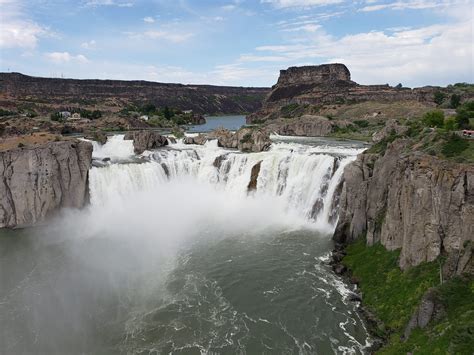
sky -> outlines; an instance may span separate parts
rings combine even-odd
[[[474,82],[474,0],[363,0],[357,1],[335,0],[146,0],[0,0],[0,72],[20,72],[29,75],[51,77],[116,79],[241,86],[270,86],[276,83],[280,70],[291,66],[312,65],[336,62],[347,64],[353,80],[362,84],[402,84],[409,87],[452,84],[458,82]]]

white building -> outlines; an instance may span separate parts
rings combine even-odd
[[[146,121],[150,120],[149,119],[149,116],[147,115],[144,115],[140,116],[140,119]]]

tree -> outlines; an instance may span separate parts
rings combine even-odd
[[[453,131],[455,130],[457,126],[456,119],[454,117],[450,117],[446,119],[444,123],[444,128],[448,131]]]
[[[470,125],[470,119],[474,117],[474,101],[469,101],[462,105],[457,108],[456,113],[457,111],[456,120],[457,124],[460,129],[467,129],[471,128]]]
[[[171,111],[168,106],[165,106],[164,111],[163,109],[163,114],[165,118],[169,120],[170,119],[173,117],[173,113]]]
[[[434,94],[434,101],[437,105],[441,105],[444,101],[445,97],[445,95],[444,93],[440,91],[436,91]]]
[[[428,111],[423,117],[423,120],[422,120],[425,126],[429,127],[433,127],[442,128],[444,124],[444,115],[443,111],[439,110]]]
[[[455,109],[460,105],[461,97],[461,96],[456,94],[452,94],[451,98],[450,99],[450,107],[454,109]]]
[[[403,87],[404,86],[400,83],[394,87],[397,89],[402,89]]]

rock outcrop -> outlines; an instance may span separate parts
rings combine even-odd
[[[421,301],[419,305],[413,314],[410,320],[405,329],[403,337],[404,339],[408,339],[412,331],[417,328],[425,328],[431,321],[440,319],[445,313],[444,307],[435,288],[431,288],[424,294]]]
[[[247,123],[261,123],[285,117],[285,109],[294,105],[302,107],[307,106],[337,105],[361,103],[366,101],[385,102],[404,101],[419,102],[434,106],[434,97],[436,92],[442,92],[449,96],[450,92],[448,88],[434,87],[425,87],[412,89],[403,87],[392,87],[388,85],[360,85],[351,80],[351,76],[347,66],[336,63],[316,66],[290,67],[286,70],[281,70],[279,79],[270,92],[259,111],[247,116]]]
[[[217,140],[219,148],[220,147],[232,149],[237,149],[243,152],[260,152],[268,150],[270,148],[271,142],[268,132],[261,129],[243,127],[234,133],[226,129],[216,129],[211,132],[192,137],[187,137],[182,141],[186,144],[194,144],[203,145],[208,140]]]
[[[151,150],[168,145],[168,139],[165,137],[154,131],[148,131],[137,131],[129,132],[125,135],[124,140],[133,140],[134,150],[136,154],[142,154],[146,150]]]
[[[50,142],[36,146],[24,148],[18,148],[0,152],[0,228],[7,227],[20,227],[29,226],[44,220],[62,207],[81,208],[88,200],[88,175],[92,157],[92,145],[88,142],[83,141],[67,140],[68,141]]]
[[[332,132],[333,126],[330,120],[329,121],[326,117],[309,115],[304,115],[296,120],[293,120],[289,122],[283,119],[277,120],[266,125],[265,129],[271,133],[276,133],[280,135],[295,136],[327,136]]]
[[[446,161],[417,152],[406,151],[405,140],[395,140],[382,157],[372,154],[361,154],[356,161],[345,168],[340,203],[339,219],[334,238],[337,242],[348,243],[366,232],[368,245],[379,242],[389,250],[401,249],[399,264],[402,269],[417,265],[423,262],[435,260],[439,255],[447,255],[450,267],[447,273],[460,273],[472,268],[472,243],[474,239],[474,166]]]

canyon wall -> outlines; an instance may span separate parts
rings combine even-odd
[[[444,267],[447,275],[464,272],[473,272],[472,250],[474,239],[474,166],[445,161],[417,152],[407,150],[404,140],[398,140],[390,145],[383,156],[372,154],[361,154],[356,161],[345,169],[340,200],[339,219],[334,238],[336,242],[347,243],[365,234],[369,245],[379,242],[389,250],[401,249],[399,264],[403,270],[423,262],[435,260],[440,255],[447,256],[447,261]]]
[[[88,200],[88,176],[92,158],[92,146],[89,142],[73,140],[51,142],[31,147],[17,148],[0,152],[0,227],[22,227],[29,226],[46,219],[59,209],[64,207],[81,208]]]
[[[38,105],[47,104],[64,105],[79,105],[83,107],[98,105],[107,107],[111,110],[117,110],[129,103],[152,103],[159,107],[167,106],[183,110],[193,110],[197,113],[207,114],[224,113],[241,113],[254,112],[260,108],[269,88],[253,88],[201,85],[193,85],[171,84],[143,81],[105,80],[84,80],[34,77],[16,73],[0,73],[0,86],[1,100],[5,107],[13,100],[20,100],[24,102],[32,102]]]

